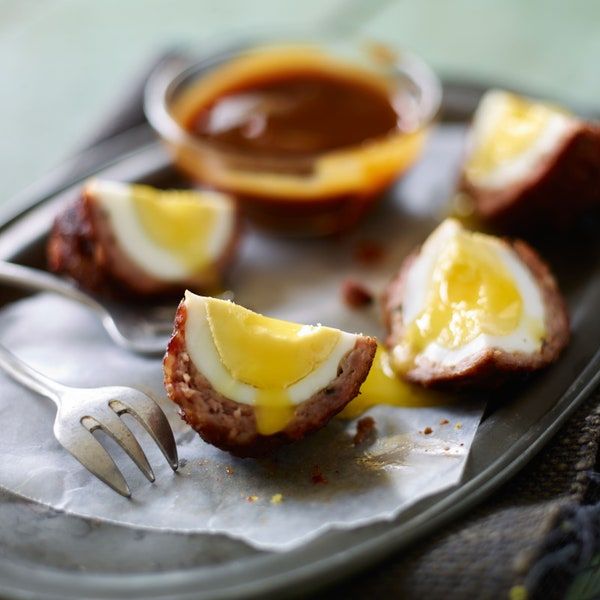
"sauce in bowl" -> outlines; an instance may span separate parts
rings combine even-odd
[[[277,74],[274,78],[265,77],[254,82],[249,82],[239,89],[229,91],[193,113],[185,125],[187,130],[200,138],[214,142],[225,148],[256,155],[303,156],[319,154],[350,146],[358,145],[367,140],[390,134],[397,129],[399,116],[394,108],[392,99],[385,89],[365,82],[318,72],[307,72],[288,75]]]
[[[202,184],[235,195],[243,211],[258,225],[279,233],[299,235],[320,235],[340,232],[357,224],[387,186],[414,163],[422,152],[427,128],[435,113],[439,99],[439,82],[419,61],[414,76],[402,69],[402,60],[386,67],[340,57],[326,48],[309,44],[254,47],[203,67],[202,63],[176,75],[168,85],[149,85],[157,101],[146,105],[150,121],[168,144],[176,166]],[[418,81],[424,72],[426,82]]]

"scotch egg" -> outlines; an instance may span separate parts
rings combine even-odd
[[[241,457],[259,456],[267,454],[284,444],[296,441],[321,428],[356,396],[370,369],[376,350],[376,341],[372,338],[319,325],[303,325],[266,317],[228,301],[196,295],[188,291],[178,307],[173,334],[163,361],[165,387],[171,400],[179,405],[181,415],[207,442]]]
[[[388,333],[387,342],[392,366],[397,373],[409,381],[427,386],[494,387],[515,373],[535,371],[555,361],[569,340],[569,324],[565,305],[555,280],[548,267],[530,246],[519,240],[510,242],[496,237],[468,231],[456,220],[448,219],[433,232],[423,245],[405,260],[398,274],[389,285],[384,300],[384,315]]]
[[[475,113],[469,135],[467,155],[462,169],[461,188],[472,200],[476,212],[480,217],[498,222],[502,226],[513,230],[550,227],[564,229],[572,225],[580,215],[593,207],[600,207],[600,124],[585,122],[561,107],[498,90],[491,90],[483,96]]]
[[[234,202],[229,196],[216,192],[185,190],[159,190],[149,186],[102,180],[94,180],[85,185],[81,198],[56,219],[48,244],[48,258],[50,269],[69,275],[84,287],[93,291],[142,296],[154,296],[174,293],[179,294],[187,288],[203,291],[211,290],[220,285],[222,275],[234,256],[239,234],[238,217]]]

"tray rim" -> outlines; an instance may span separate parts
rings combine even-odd
[[[155,574],[91,575],[40,567],[33,576],[30,567],[0,559],[0,593],[9,598],[31,597],[34,592],[41,598],[67,597],[55,594],[50,588],[68,590],[62,585],[76,583],[70,590],[99,598],[137,597],[130,594],[140,591],[140,583],[161,595],[151,594],[149,589],[143,590],[146,598],[224,598],[255,597],[269,593],[284,593],[292,587],[294,596],[313,590],[371,565],[383,557],[454,518],[475,505],[525,465],[549,440],[597,384],[600,380],[600,349],[592,358],[556,404],[536,423],[534,441],[520,439],[512,446],[512,451],[501,456],[476,477],[442,494],[443,498],[405,523],[390,523],[390,530],[359,543],[319,563],[309,563],[249,582],[207,590],[205,594],[198,588],[205,576],[205,568],[168,571]],[[32,209],[64,191],[96,172],[147,151],[158,142],[135,144],[131,149],[126,142],[120,152],[111,152],[115,147],[112,141],[102,144],[107,150],[106,158],[101,163],[83,170],[66,180],[62,171],[48,184],[46,178],[35,188],[48,190],[43,196],[31,194],[28,202],[23,201],[11,211],[0,211],[0,237]],[[30,586],[18,588],[8,582],[15,577]],[[296,551],[289,553],[268,555],[277,558],[285,557]],[[38,585],[32,590],[33,578]],[[169,585],[161,592],[162,584]],[[148,130],[145,125],[138,130]]]

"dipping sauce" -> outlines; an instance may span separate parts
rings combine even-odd
[[[234,151],[262,155],[289,155],[296,156],[313,155],[360,144],[365,141],[392,133],[398,126],[399,117],[393,105],[393,100],[385,89],[365,82],[318,72],[286,75],[276,74],[274,78],[264,77],[237,90],[229,91],[193,114],[186,124],[186,128],[196,136],[212,141]]]
[[[286,235],[322,235],[342,232],[357,224],[387,187],[415,162],[422,153],[428,125],[433,114],[426,109],[426,83],[393,67],[369,63],[366,55],[350,60],[317,45],[278,45],[253,48],[181,79],[166,97],[169,116],[156,114],[153,121],[169,145],[176,166],[203,185],[234,195],[244,213],[260,227]],[[435,85],[430,90],[436,98]]]

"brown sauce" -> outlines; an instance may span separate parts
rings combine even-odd
[[[398,129],[399,116],[394,108],[391,96],[383,89],[365,82],[318,72],[306,72],[287,75],[278,74],[229,91],[196,110],[186,122],[186,129],[196,136],[237,152],[259,157],[276,155],[291,158],[323,153],[350,146],[358,145],[367,140],[387,135]]]

